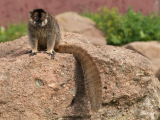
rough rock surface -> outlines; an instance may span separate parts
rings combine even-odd
[[[93,44],[96,45],[106,45],[106,40],[104,36],[104,33],[96,27],[96,26],[95,22],[90,19],[89,18],[80,16],[78,13],[72,12],[64,12],[66,13],[62,13],[56,16],[55,16],[59,23],[61,27],[61,30],[65,32],[70,32],[77,33],[87,36],[89,41]]]
[[[125,48],[133,50],[137,52],[146,57],[149,61],[153,68],[154,75],[158,78],[160,78],[160,69],[159,71],[160,67],[160,63],[159,65],[160,61],[160,43],[156,41],[152,41],[150,42],[135,42],[127,44],[124,46]]]
[[[4,120],[13,119],[31,120],[54,119],[60,120],[64,119],[69,120],[91,119],[96,120],[129,120],[133,119],[138,120],[158,120],[160,113],[160,82],[154,76],[150,65],[146,58],[130,50],[124,48],[109,46],[100,46],[96,47],[89,43],[86,50],[93,58],[100,72],[103,92],[102,97],[103,100],[101,109],[96,113],[91,113],[90,106],[84,87],[83,74],[79,62],[75,60],[74,56],[71,54],[61,53],[57,53],[53,61],[47,54],[39,53],[35,56],[29,57],[29,55],[24,53],[30,49],[28,42],[28,37],[25,36],[21,38],[13,41],[0,44],[0,50],[4,52],[0,52],[0,119]],[[63,33],[63,41],[70,39],[85,41],[87,39],[80,35],[71,33]]]

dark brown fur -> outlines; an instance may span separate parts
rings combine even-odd
[[[56,19],[49,13],[45,11],[46,12],[41,12],[41,10],[39,14],[37,11],[35,12],[34,10],[30,12],[30,18],[28,24],[28,35],[32,50],[32,53],[35,53],[39,51],[39,50],[43,50],[47,49],[46,53],[53,54],[54,50],[54,48],[58,49],[58,46],[60,42],[61,38],[61,33],[59,25]],[[33,18],[33,16],[35,15],[40,14],[44,16],[45,14],[45,18],[42,22],[42,26],[40,26],[40,27],[36,25],[36,21]]]
[[[87,53],[87,52],[84,48],[87,47],[88,46],[83,47],[80,46],[82,45],[78,40],[76,41],[73,39],[68,39],[68,40],[64,42],[62,41],[59,46],[58,52],[63,53],[71,53],[76,56],[76,57],[81,64],[82,70],[83,70],[84,80],[86,91],[88,94],[88,96],[90,101],[91,107],[92,112],[97,112],[100,108],[102,100],[102,92],[101,77],[98,69],[91,55]]]

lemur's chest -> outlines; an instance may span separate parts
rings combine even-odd
[[[38,29],[35,33],[35,35],[38,40],[38,47],[39,45],[41,49],[43,47],[44,48],[45,47],[46,49],[47,45],[47,31],[44,30],[46,29]]]
[[[46,39],[47,37],[47,31],[46,30],[42,28],[43,29],[38,29],[36,32],[36,37],[42,39]]]

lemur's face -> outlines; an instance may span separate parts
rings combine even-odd
[[[30,20],[29,20],[31,24],[34,24],[36,26],[41,27],[46,25],[47,23],[47,21],[48,13],[47,13],[42,9],[34,9],[34,10],[29,12],[30,14]]]

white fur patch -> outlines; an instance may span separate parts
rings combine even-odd
[[[48,20],[46,19],[42,22],[42,26],[45,26],[47,24]]]
[[[32,25],[36,26],[35,23],[35,21],[30,18],[29,21],[31,25],[32,23]]]

